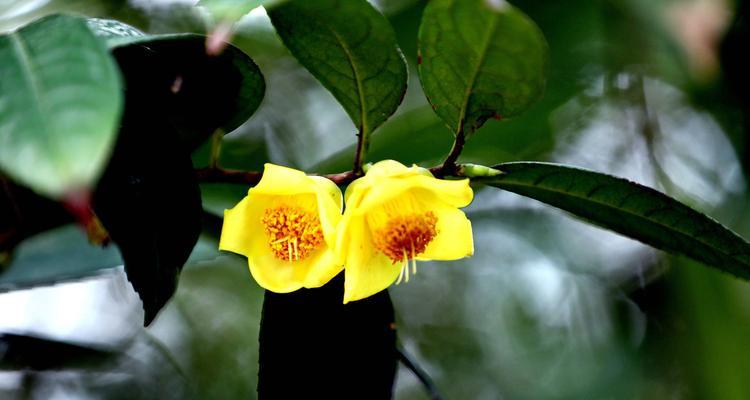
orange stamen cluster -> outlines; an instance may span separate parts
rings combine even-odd
[[[427,212],[423,214],[414,214],[400,215],[391,217],[383,228],[375,232],[374,237],[374,244],[377,249],[393,261],[394,264],[411,259],[423,253],[428,245],[434,238],[437,234],[436,224],[437,218],[433,212]]]
[[[266,209],[262,218],[265,232],[268,236],[269,247],[276,258],[286,261],[298,261],[306,258],[323,243],[323,236],[321,224],[318,215],[302,208],[282,205],[278,207]]]

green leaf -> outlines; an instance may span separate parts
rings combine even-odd
[[[143,302],[146,325],[150,323],[175,292],[180,271],[193,249],[201,230],[201,196],[188,149],[183,144],[174,126],[161,110],[161,98],[153,95],[150,77],[139,72],[149,67],[154,60],[129,56],[131,51],[140,52],[140,48],[134,47],[115,53],[126,78],[126,105],[118,141],[109,164],[94,194],[94,210],[122,254],[126,275]]]
[[[260,70],[250,57],[234,46],[228,45],[220,55],[208,56],[205,50],[205,36],[194,34],[146,35],[131,26],[114,20],[88,19],[89,26],[97,35],[105,39],[120,64],[132,66],[125,73],[138,75],[136,83],[151,91],[151,96],[161,98],[158,104],[161,111],[171,122],[189,148],[193,150],[206,140],[218,127],[228,134],[251,117],[261,104],[265,91],[265,81]]]
[[[499,176],[474,180],[544,202],[569,212],[592,223],[669,252],[684,255],[744,279],[750,279],[750,243],[709,217],[655,190],[627,180],[600,173],[562,165],[528,162],[502,164],[492,167],[503,172]]]
[[[319,288],[299,290],[291,293],[274,293],[266,290],[263,306],[258,342],[261,350],[259,355],[258,394],[260,399],[329,398],[351,398],[354,390],[362,394],[367,393],[363,398],[382,399],[391,398],[397,364],[396,335],[393,305],[387,289],[368,298],[348,304],[342,304],[344,279],[343,274],[339,274],[336,278]],[[338,383],[323,385],[290,385],[289,382],[322,382],[330,377],[330,372],[343,365],[348,366],[337,371]],[[305,340],[296,340],[300,332],[305,332]]]
[[[0,370],[26,370],[38,371],[70,369],[101,369],[107,364],[114,363],[120,355],[116,350],[106,348],[93,344],[68,342],[40,336],[9,333],[2,333],[0,337],[0,346],[3,350],[0,354]]]
[[[0,145],[0,168],[15,180],[47,196],[59,198],[72,190],[89,187],[94,184],[107,160],[116,135],[122,100],[120,80],[117,69],[104,44],[91,33],[83,19],[64,15],[54,15],[36,21],[17,32],[0,37]]]
[[[407,72],[404,59],[397,44],[394,32],[387,20],[365,0],[300,0],[286,3],[270,11],[269,15],[281,39],[294,56],[330,91],[343,107],[366,140],[371,133],[396,111],[405,93],[407,81]]]
[[[205,7],[214,18],[218,22],[228,21],[233,22],[237,21],[254,9],[261,6],[269,7],[287,0],[199,0],[198,5]]]
[[[425,9],[419,33],[419,73],[424,91],[435,111],[455,134],[464,133],[468,135],[480,128],[488,118],[507,118],[521,114],[540,98],[544,90],[548,48],[543,35],[537,26],[523,13],[502,0],[432,0]]]
[[[91,245],[82,229],[72,225],[68,225],[44,232],[31,237],[25,240],[16,248],[9,266],[0,273],[0,292],[53,284],[68,281],[75,280],[105,272],[105,270],[122,264],[122,260],[114,246],[104,248]]]
[[[11,254],[14,248],[25,239],[41,232],[69,223],[73,222],[73,216],[66,210],[62,204],[39,195],[29,189],[15,184],[0,176],[0,273],[4,266],[12,260]]]

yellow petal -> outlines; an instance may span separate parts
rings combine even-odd
[[[470,256],[473,252],[473,241],[470,222],[459,208],[467,205],[473,200],[473,193],[468,180],[442,180],[434,178],[428,170],[417,166],[407,167],[390,159],[372,165],[365,176],[353,182],[348,188],[345,195],[346,209],[340,224],[336,244],[337,258],[345,264],[345,302],[356,300],[370,296],[386,288],[395,281],[401,272],[402,262],[393,263],[391,259],[376,249],[372,236],[380,230],[378,226],[387,224],[395,215],[416,216],[434,213],[437,220],[437,234],[422,252],[415,257],[419,260],[452,260]]]
[[[469,179],[453,180],[448,180],[432,178],[420,175],[412,179],[415,181],[414,186],[427,190],[435,194],[440,200],[445,202],[454,207],[465,207],[469,205],[473,199],[473,191],[469,184]]]
[[[347,247],[346,254],[344,303],[362,299],[373,295],[387,288],[396,280],[401,270],[401,265],[395,265],[385,256],[375,252],[372,246],[372,240],[362,220],[353,220],[347,227],[347,231],[344,236],[346,238],[342,245]]]
[[[347,212],[365,214],[372,208],[402,196],[408,192],[419,198],[428,197],[433,194],[444,203],[454,207],[464,207],[471,203],[474,196],[468,179],[458,180],[442,180],[413,172],[408,175],[390,178],[383,178],[365,177],[352,183],[346,192]]]
[[[343,207],[343,200],[341,191],[339,187],[332,181],[324,177],[318,176],[309,176],[308,178],[313,181],[316,186],[320,189],[320,194],[324,193],[328,195],[340,212]]]
[[[343,199],[340,188],[329,179],[317,176],[311,176],[307,178],[312,181],[316,188],[316,195],[319,212],[319,216],[325,239],[328,245],[332,247],[335,240],[336,228],[341,218],[341,214],[343,206]]]
[[[403,193],[414,188],[413,184],[407,179],[379,179],[381,180],[368,179],[365,177],[359,185],[347,189],[347,204],[345,212],[362,215],[367,213],[374,207],[378,207],[385,203],[403,195]]]
[[[336,228],[341,218],[342,198],[340,189],[330,180],[320,177],[308,177],[303,172],[266,163],[263,177],[257,186],[248,190],[248,196],[238,203],[233,209],[225,211],[225,219],[220,242],[220,249],[247,255],[250,272],[260,286],[272,291],[282,293],[293,291],[303,287],[318,287],[328,282],[343,269],[343,263],[338,263],[332,246],[335,242]],[[318,213],[324,238],[321,246],[303,258],[291,261],[285,261],[274,254],[269,243],[270,238],[263,223],[263,216],[267,209],[277,207],[281,205],[290,205]]]
[[[330,249],[325,249],[317,260],[314,260],[308,271],[303,284],[304,288],[314,288],[322,286],[327,283],[342,271],[344,267],[342,263],[337,262],[335,253]]]
[[[304,287],[313,288],[322,286],[343,270],[343,264],[337,263],[334,252],[327,246],[317,250],[304,259],[293,261],[285,261],[277,258],[268,250],[267,242],[254,242],[248,261],[251,274],[261,287],[279,293],[287,293]]]
[[[279,293],[286,293],[297,290],[303,287],[305,276],[312,262],[312,257],[304,260],[296,261],[292,262],[281,260],[275,257],[271,253],[258,248],[248,257],[248,263],[250,271],[253,277],[260,286],[268,290]]]
[[[424,169],[419,167],[409,168],[393,160],[383,160],[372,165],[364,177],[358,179],[351,183],[348,187],[345,194],[345,201],[347,209],[356,210],[361,210],[361,201],[370,197],[369,193],[375,186],[379,195],[386,195],[389,197],[396,195],[402,190],[410,187],[399,182],[397,178],[413,176],[418,174],[422,174]],[[395,188],[393,185],[399,185]]]
[[[264,170],[262,178],[256,186],[249,190],[249,194],[255,193],[269,195],[290,195],[306,193],[314,193],[316,188],[315,181],[311,180],[304,172],[290,168],[267,163],[264,166]]]
[[[371,185],[371,181],[369,181],[364,178],[359,178],[350,183],[347,188],[344,197],[344,201],[346,209],[355,209],[361,200],[364,191],[368,191]],[[354,200],[353,196],[358,198],[358,200]]]
[[[249,197],[245,197],[233,208],[224,212],[224,220],[219,245],[220,250],[229,251],[247,256],[250,251],[250,244],[253,237],[259,233],[250,227],[254,226],[252,222],[255,209],[253,208]]]
[[[403,174],[409,174],[411,169],[398,162],[393,160],[382,160],[372,165],[367,171],[366,175],[374,178],[383,177],[392,177],[397,176]]]
[[[419,260],[455,260],[473,255],[473,239],[471,223],[462,211],[451,207],[442,207],[431,209],[437,218],[437,227],[438,234],[428,245],[424,252],[415,258]]]
[[[336,240],[333,248],[336,255],[336,262],[345,266],[345,261],[349,253],[351,239],[350,226],[353,220],[350,215],[344,215],[338,225],[336,233]]]

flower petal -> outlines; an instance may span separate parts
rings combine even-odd
[[[266,163],[263,177],[257,186],[248,190],[248,195],[231,210],[226,210],[219,249],[247,255],[250,272],[259,285],[271,291],[282,293],[290,292],[305,287],[319,287],[328,282],[343,269],[343,263],[338,262],[332,248],[335,241],[336,227],[341,218],[342,196],[340,189],[330,180],[320,177],[309,177],[301,171]],[[285,261],[274,254],[269,243],[269,235],[264,231],[263,216],[267,209],[277,207],[281,205],[293,206],[318,213],[323,231],[324,241],[321,247],[299,260]]]
[[[343,199],[340,188],[329,179],[317,176],[309,176],[309,178],[316,188],[316,198],[319,211],[319,216],[325,240],[329,246],[333,247],[336,233],[336,228],[341,218],[341,214],[343,206]]]
[[[224,212],[224,220],[219,245],[220,250],[229,251],[247,256],[250,252],[251,243],[253,236],[259,234],[249,227],[254,226],[252,217],[254,209],[249,197],[245,197],[233,208]]]
[[[324,177],[318,176],[308,176],[315,184],[322,191],[318,193],[324,193],[328,194],[333,202],[338,207],[339,214],[343,208],[343,200],[341,191],[339,187],[332,181]]]
[[[455,208],[445,206],[431,209],[437,218],[437,228],[438,234],[428,245],[424,252],[415,259],[419,260],[456,260],[473,255],[473,239],[471,223],[463,212]]]
[[[343,264],[338,262],[335,253],[330,248],[326,248],[313,262],[305,278],[303,287],[308,288],[316,288],[322,286],[327,283],[342,271],[344,268]]]
[[[387,288],[396,280],[401,270],[401,265],[394,265],[388,258],[381,254],[375,253],[370,235],[363,221],[358,219],[352,221],[348,226],[343,245],[347,247],[347,253],[345,269],[345,282],[344,303],[362,299],[373,295]]]
[[[372,164],[365,175],[374,178],[379,178],[384,177],[388,178],[401,175],[410,173],[410,169],[399,162],[394,160],[383,160]]]
[[[312,259],[290,262],[277,259],[269,252],[252,251],[254,252],[248,258],[248,263],[251,274],[258,284],[265,289],[278,293],[288,293],[299,289],[303,287],[304,280],[306,273],[309,269]]]
[[[248,194],[283,195],[290,195],[308,193],[314,193],[316,187],[314,181],[310,179],[304,172],[290,168],[267,163],[264,166],[263,175],[259,183],[253,188],[249,190]]]
[[[279,293],[287,293],[304,287],[309,288],[320,287],[332,279],[343,269],[343,265],[338,262],[332,249],[327,245],[310,254],[307,258],[293,261],[286,261],[275,257],[271,252],[264,234],[260,233],[264,240],[253,240],[249,251],[248,262],[251,274],[261,287]]]
[[[406,193],[413,194],[419,198],[435,196],[443,203],[455,207],[464,207],[471,203],[473,195],[468,179],[458,180],[442,180],[418,174],[390,179],[381,179],[377,181],[365,181],[356,186],[352,187],[356,181],[347,189],[347,212],[357,213],[361,215],[367,213],[372,209],[399,197],[403,197]]]
[[[469,184],[469,179],[451,180],[438,179],[420,175],[413,177],[415,187],[419,187],[432,192],[443,201],[454,207],[465,207],[469,205],[473,199],[473,191]]]

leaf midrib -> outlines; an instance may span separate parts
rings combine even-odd
[[[523,183],[515,183],[515,185],[530,188],[535,188],[544,190],[555,193],[568,195],[578,199],[591,202],[607,208],[623,212],[637,218],[654,224],[663,228],[667,228],[688,237],[693,240],[709,247],[716,249],[726,256],[746,266],[747,264],[738,259],[733,255],[726,252],[709,243],[694,237],[689,233],[677,228],[670,226],[623,208],[618,208],[604,202],[600,201],[574,193],[547,187],[541,187],[537,185],[531,185]],[[696,212],[715,223],[711,218],[697,211]],[[727,231],[735,236],[737,235],[727,229]]]
[[[458,125],[456,128],[456,135],[464,133],[464,125],[470,97],[482,66],[484,64],[488,51],[491,40],[495,33],[497,25],[498,16],[493,14],[491,17],[489,27],[483,41],[478,62],[475,69],[473,71],[464,94],[464,100],[461,107],[459,115]]]
[[[367,119],[365,111],[366,110],[365,101],[364,90],[360,76],[351,51],[341,36],[334,30],[330,26],[326,25],[327,28],[336,39],[342,48],[346,56],[353,73],[357,88],[358,95],[360,103],[360,127],[358,127],[363,136],[367,133]]]
[[[36,67],[29,54],[27,47],[24,43],[23,39],[18,32],[9,35],[14,47],[14,51],[17,55],[20,62],[22,76],[27,83],[31,90],[32,97],[34,98],[38,114],[40,115],[39,121],[43,126],[44,130],[48,130],[49,128],[45,115],[49,115],[46,112],[46,107],[41,94],[42,86],[40,82],[36,78],[32,72]]]

